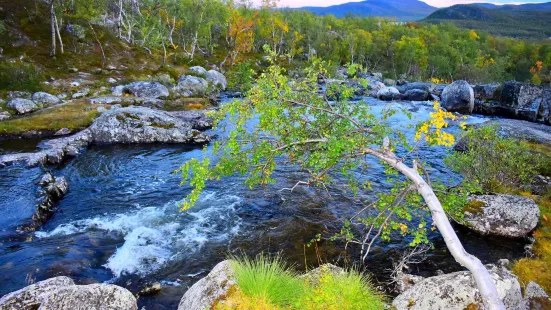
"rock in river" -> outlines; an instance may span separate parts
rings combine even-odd
[[[226,260],[216,265],[208,275],[200,280],[191,287],[186,292],[179,303],[178,310],[199,310],[210,309],[214,304],[218,300],[227,293],[230,288],[236,284],[234,277],[233,269],[231,265],[231,260]]]
[[[420,281],[401,294],[393,301],[392,306],[399,310],[452,310],[475,309],[483,309],[480,293],[476,287],[474,279],[469,271],[462,271],[453,273],[426,278]],[[503,300],[506,309],[528,310],[527,301],[523,298],[520,285],[517,277],[504,268],[490,265],[488,267],[492,277],[497,287],[499,297]]]
[[[105,309],[137,310],[137,304],[136,299],[127,289],[113,285],[102,284],[80,285],[75,285],[74,281],[70,278],[61,276],[41,281],[14,292],[6,295],[0,299],[0,309],[20,309],[29,310],[33,309],[46,310],[52,309],[59,310],[95,309],[96,310]]]
[[[380,89],[377,93],[377,98],[381,100],[390,101],[395,100],[400,98],[400,92],[394,87],[387,87]]]
[[[127,107],[104,112],[92,125],[89,129],[90,130],[93,143],[102,144],[124,143],[122,144],[139,143],[204,143],[210,141],[209,136],[202,133],[192,128],[191,124],[162,111],[158,111],[142,107]]]
[[[472,87],[466,81],[460,80],[454,82],[446,87],[442,93],[442,106],[447,110],[451,112],[458,112],[464,114],[469,114],[473,112],[474,106],[474,92]]]
[[[539,208],[533,200],[522,196],[504,195],[479,195],[475,196],[471,196],[465,214],[465,220],[468,227],[483,235],[493,235],[514,238],[524,237],[534,230],[538,222],[540,214]]]
[[[211,82],[214,86],[222,90],[225,90],[227,86],[227,82],[225,76],[221,73],[215,70],[210,70],[206,73],[206,77],[207,81]]]

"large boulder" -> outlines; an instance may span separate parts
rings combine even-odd
[[[380,89],[377,93],[377,98],[381,100],[390,101],[400,99],[401,96],[399,91],[394,87],[387,87]]]
[[[395,298],[392,304],[397,310],[453,310],[476,309],[484,309],[480,294],[470,271],[462,271],[453,273],[426,278],[420,281]],[[497,287],[499,297],[503,300],[506,309],[527,310],[527,302],[523,299],[519,282],[517,277],[504,268],[490,265],[488,267],[492,277]]]
[[[32,98],[32,94],[30,92],[22,91],[9,91],[6,96],[6,97],[8,101],[14,99],[19,98],[26,99],[30,99]]]
[[[62,288],[75,285],[74,281],[68,277],[60,276],[35,283],[19,290],[5,295],[0,300],[0,309],[37,309],[40,305],[44,297]]]
[[[183,75],[179,80],[176,89],[182,96],[187,97],[192,97],[203,96],[207,94],[208,90],[208,82],[203,78],[195,76],[189,75]]]
[[[383,83],[387,86],[396,86],[397,84],[395,80],[388,78],[384,80]]]
[[[473,112],[474,106],[474,93],[473,89],[468,82],[461,80],[454,82],[446,87],[442,93],[442,106],[447,110],[451,112],[458,112],[464,114],[469,114]]]
[[[424,90],[428,92],[433,92],[436,87],[436,84],[432,83],[418,82],[411,82],[413,83],[408,83],[402,86],[405,93],[406,92],[409,90],[419,89]]]
[[[227,86],[227,81],[224,75],[221,73],[215,70],[209,70],[206,74],[206,78],[208,82],[210,82],[217,88],[223,90],[225,90]]]
[[[494,83],[490,84],[475,85],[473,88],[475,99],[484,100],[486,101],[491,100],[498,100],[500,99],[501,91],[501,84],[497,83]]]
[[[228,292],[230,288],[236,285],[234,274],[231,264],[231,260],[225,260],[215,266],[209,274],[189,288],[180,301],[178,308],[178,310],[198,310],[211,309],[215,302],[218,300]]]
[[[161,99],[165,99],[169,97],[169,91],[166,86],[158,82],[145,82],[141,81],[139,82],[135,82],[125,86],[125,90],[129,93],[137,97]]]
[[[51,309],[62,310],[86,310],[90,309],[121,310],[138,310],[137,301],[130,291],[124,288],[115,285],[101,284],[92,284],[88,285],[77,285],[60,288],[45,296],[38,310],[47,310]]]
[[[34,102],[28,99],[18,98],[16,98],[9,101],[6,106],[9,108],[14,109],[17,113],[18,114],[24,114],[32,112],[37,110],[41,108]]]
[[[522,196],[506,195],[479,195],[475,196],[471,196],[465,212],[465,224],[470,228],[483,235],[493,235],[512,238],[524,237],[534,230],[537,225],[540,214],[539,208],[533,200]]]
[[[427,90],[421,89],[410,89],[405,92],[404,97],[405,100],[414,101],[424,101],[428,100],[429,96],[429,92]]]
[[[34,102],[40,105],[44,105],[45,106],[58,104],[62,102],[59,98],[55,96],[45,92],[38,92],[33,94],[32,99]]]
[[[203,78],[207,76],[207,70],[204,68],[200,66],[194,66],[190,68],[189,67],[188,73],[191,75],[202,77],[204,77]]]
[[[504,83],[500,98],[499,105],[496,109],[496,114],[532,121],[544,120],[549,117],[549,114],[545,115],[546,107],[550,106],[551,96],[545,96],[546,94],[545,90],[540,86],[519,82],[512,81]]]
[[[158,111],[143,107],[127,107],[107,111],[97,118],[89,129],[94,143],[101,144],[107,144],[120,143],[124,144],[143,143],[204,143],[210,140],[208,136],[192,128],[191,124],[162,111]]]

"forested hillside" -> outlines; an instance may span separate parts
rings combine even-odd
[[[299,9],[315,13],[319,15],[326,15],[331,14],[337,17],[344,17],[349,14],[364,17],[381,17],[394,18],[400,21],[415,21],[425,17],[438,9],[418,0],[366,0],[368,1],[352,2],[324,7],[304,7]]]
[[[483,30],[495,35],[507,36],[519,38],[531,38],[546,39],[551,37],[551,3],[544,3],[542,4],[508,5],[504,6],[499,6],[483,4],[457,5],[441,9],[428,16],[424,21],[435,24],[446,22],[451,22],[462,28]]]
[[[433,25],[421,23],[398,24],[375,18],[320,16],[308,12],[293,10],[273,10],[276,4],[266,1],[260,9],[218,0],[140,0],[53,0],[52,15],[47,3],[23,0],[17,2],[1,0],[1,45],[5,57],[20,58],[23,54],[26,61],[46,71],[50,75],[80,63],[100,67],[119,58],[136,63],[150,63],[154,67],[164,63],[179,66],[209,63],[220,67],[222,71],[249,71],[264,54],[264,46],[268,46],[279,55],[282,63],[298,63],[314,55],[330,61],[335,67],[350,62],[360,64],[368,70],[383,72],[387,77],[427,80],[433,78],[444,80],[466,79],[472,81],[531,80],[548,82],[551,63],[551,42],[531,42],[492,36],[478,29],[464,30],[450,24]],[[500,19],[486,11],[477,11],[481,20]],[[55,63],[49,55],[56,55]]]

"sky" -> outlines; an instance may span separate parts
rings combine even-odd
[[[478,3],[484,2],[498,4],[511,4],[534,3],[538,3],[547,2],[551,1],[551,0],[529,0],[525,1],[513,0],[421,0],[432,6],[439,7],[445,7],[457,4]],[[279,0],[279,7],[292,7],[315,6],[327,6],[349,2],[360,1],[364,0]],[[253,2],[260,2],[260,0],[253,0]]]

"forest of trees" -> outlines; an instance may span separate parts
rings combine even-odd
[[[136,46],[140,46],[169,60],[184,56],[189,62],[200,56],[219,66],[224,72],[235,64],[256,60],[263,52],[263,46],[267,45],[288,63],[306,58],[314,54],[337,65],[348,63],[359,63],[367,70],[384,72],[386,77],[425,80],[433,79],[446,81],[465,79],[474,83],[507,80],[531,81],[535,83],[548,83],[551,69],[551,41],[525,41],[502,37],[495,37],[481,31],[460,29],[450,24],[433,25],[421,23],[400,23],[374,18],[319,16],[301,10],[278,9],[276,0],[264,0],[261,7],[256,7],[249,3],[239,3],[223,0],[48,0],[51,7],[52,54],[61,53],[62,41],[56,33],[67,23],[76,22],[86,25],[107,25],[118,38]]]

